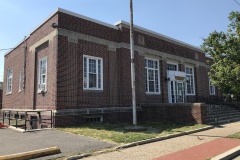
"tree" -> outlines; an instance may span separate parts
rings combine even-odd
[[[228,95],[231,94],[235,97],[240,97],[240,36],[240,12],[231,12],[228,18],[229,18],[230,23],[226,32],[219,32],[215,31],[209,34],[209,35],[204,41],[201,47],[205,53],[213,58],[213,64],[211,64],[211,69],[208,75],[211,77],[211,81],[214,85],[219,87],[223,93]]]

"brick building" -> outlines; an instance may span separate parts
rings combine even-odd
[[[5,55],[3,98],[3,109],[28,110],[39,110],[46,109],[53,110],[55,114],[55,121],[56,125],[63,123],[79,123],[88,120],[114,121],[118,120],[127,121],[131,121],[131,88],[129,24],[121,20],[114,25],[112,25],[102,22],[62,9],[58,9],[39,26],[23,41],[14,49]],[[209,81],[208,73],[210,66],[206,62],[207,58],[202,50],[193,46],[135,25],[134,32],[136,76],[136,96],[138,116],[142,118],[141,108],[141,104],[155,103],[177,103],[200,102],[202,97],[215,97],[220,96],[220,92]]]
[[[2,87],[3,83],[1,81],[0,84],[0,109],[2,109],[2,104],[3,90],[3,85]]]

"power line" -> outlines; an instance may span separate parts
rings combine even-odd
[[[237,0],[233,0],[239,5],[240,7],[240,4]]]

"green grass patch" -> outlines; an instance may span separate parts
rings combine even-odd
[[[172,124],[157,123],[151,122],[147,122],[145,123],[139,123],[140,127],[141,126],[147,127],[147,131],[137,132],[128,132],[124,130],[124,128],[132,125],[129,123],[119,123],[115,124],[103,123],[92,123],[86,124],[79,126],[68,127],[60,128],[56,128],[59,130],[72,133],[95,138],[102,140],[118,143],[129,143],[147,139],[159,137],[170,134],[188,131],[190,130],[202,128],[206,126],[207,125],[198,125],[200,124],[187,126],[186,125]]]
[[[240,139],[240,131],[239,133],[233,134],[228,136],[228,138],[233,138]]]

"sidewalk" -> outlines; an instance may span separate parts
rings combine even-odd
[[[184,160],[204,160],[208,159],[225,152],[226,151],[236,147],[240,145],[240,139],[221,138],[218,138],[218,139],[205,143],[198,145],[182,151],[180,151],[157,158],[154,160],[177,160],[175,159]]]
[[[169,154],[173,155],[177,153],[184,153],[184,155],[188,154],[186,149],[190,148],[194,154],[200,152],[199,150],[194,150],[198,145],[203,144],[203,147],[199,147],[204,153],[201,154],[212,152],[214,148],[220,148],[224,149],[217,152],[214,151],[212,154],[217,154],[220,152],[228,150],[228,148],[233,148],[237,145],[240,145],[240,140],[234,140],[234,146],[232,140],[226,148],[222,148],[223,144],[222,143],[226,144],[225,140],[230,140],[228,139],[222,138],[240,131],[240,122],[236,122],[234,123],[227,124],[217,128],[192,134],[174,138],[153,143],[138,146],[121,150],[108,153],[90,157],[84,158],[84,160],[96,160],[94,159],[103,160],[113,160],[111,159],[118,160],[146,160],[162,158],[161,156],[169,156]],[[184,159],[175,157],[172,159],[179,159],[184,160]],[[217,145],[216,147],[212,146]],[[209,155],[212,156],[216,155]],[[191,158],[194,159],[196,158]]]

